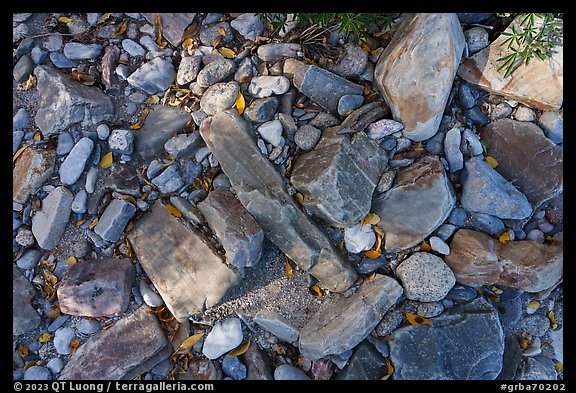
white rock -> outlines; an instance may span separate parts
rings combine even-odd
[[[401,131],[404,127],[401,123],[391,119],[381,119],[369,125],[367,129],[367,132],[370,138],[377,140],[383,138],[396,132]]]
[[[450,249],[449,247],[440,237],[436,236],[432,236],[429,240],[432,250],[444,255],[448,255],[450,253]]]
[[[75,338],[75,332],[73,328],[67,327],[59,329],[55,332],[53,343],[56,350],[59,354],[63,355],[67,355],[71,353],[70,346],[70,342]]]
[[[370,224],[366,224],[361,227],[359,223],[355,225],[346,229],[344,233],[344,238],[345,246],[348,251],[352,253],[358,253],[367,250],[371,249],[374,244],[376,240],[376,236]]]
[[[215,323],[211,332],[207,335],[203,345],[202,352],[208,359],[213,360],[235,348],[243,342],[243,334],[241,326],[241,322],[239,318],[228,318],[228,319],[221,321]]]
[[[448,265],[440,258],[432,254],[424,252],[416,252],[400,264],[397,269],[396,274],[401,280],[406,298],[419,301],[426,302],[439,301],[443,299],[449,291],[455,284],[456,280],[454,274]]]
[[[157,293],[153,291],[151,287],[144,282],[140,280],[139,286],[140,292],[144,301],[148,306],[153,307],[158,307],[165,303],[163,300]]]
[[[257,131],[266,142],[270,143],[276,147],[282,146],[286,143],[282,135],[282,129],[283,131],[282,123],[278,120],[273,120],[265,123],[258,127]]]
[[[254,96],[258,98],[263,98],[268,97],[274,94],[279,95],[286,93],[290,87],[290,82],[287,77],[283,76],[257,76],[252,79],[248,89],[250,93]]]

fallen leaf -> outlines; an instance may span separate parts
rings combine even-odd
[[[27,91],[36,86],[37,82],[37,81],[36,77],[32,74],[30,74],[30,75],[26,81],[23,85],[23,90],[26,91]]]
[[[499,165],[497,160],[494,158],[490,156],[486,156],[484,159],[485,162],[489,164],[492,168],[496,168]]]
[[[133,124],[128,128],[133,129],[140,129],[142,126],[144,121],[149,113],[149,107],[145,107],[142,111],[139,120],[135,123]]]
[[[288,257],[286,257],[285,266],[285,274],[290,280],[293,276],[293,269],[289,262]]]
[[[125,201],[129,202],[136,206],[136,201],[134,197],[130,195],[121,195],[120,198],[121,199]]]
[[[53,335],[47,332],[45,333],[41,334],[38,340],[40,343],[44,343],[50,341]]]
[[[71,256],[67,258],[66,263],[68,265],[73,265],[77,263],[77,261],[75,257],[73,256]]]
[[[343,251],[345,247],[345,243],[344,238],[341,238],[337,246],[337,248],[339,251]]]
[[[428,319],[417,315],[406,312],[405,313],[406,319],[407,319],[409,323],[415,326],[420,326],[424,324],[432,326],[432,322]]]
[[[366,44],[362,44],[361,46],[364,51],[369,54],[370,54],[371,50],[369,46]]]
[[[187,350],[191,349],[204,335],[204,333],[197,333],[185,339],[180,345],[178,349]]]
[[[92,230],[97,224],[99,220],[96,216],[91,222],[89,226],[89,229]]]
[[[31,199],[31,203],[34,211],[38,211],[41,210],[42,202],[37,196],[33,196]]]
[[[218,32],[220,36],[225,36],[226,34],[225,30],[220,26],[217,27],[217,32]]]
[[[304,199],[303,195],[299,192],[297,192],[294,196],[295,201],[300,204],[303,204]]]
[[[420,247],[420,251],[425,252],[429,252],[431,250],[431,246],[427,243],[423,242],[421,246]]]
[[[362,226],[366,224],[376,225],[377,224],[381,221],[380,217],[377,214],[373,213],[369,213],[361,220],[360,225]]]
[[[237,97],[236,100],[236,108],[238,112],[239,115],[242,115],[245,109],[245,99],[241,92],[239,92]]]
[[[126,31],[127,27],[128,19],[125,19],[117,26],[115,31],[113,35],[113,39],[114,38],[122,34]]]
[[[365,96],[369,94],[371,92],[371,88],[370,84],[365,84],[363,89],[363,93]]]
[[[378,226],[374,226],[373,228],[374,232],[375,232],[381,236],[382,238],[383,239],[385,235],[384,231],[379,227]]]
[[[113,161],[113,153],[111,152],[109,152],[102,156],[100,163],[100,167],[105,169],[110,167],[112,165]]]
[[[44,315],[44,317],[52,319],[54,319],[61,315],[59,310],[58,309],[54,309],[49,311]]]
[[[13,157],[13,164],[17,159],[29,146],[30,145],[25,145],[23,146],[17,150]]]
[[[97,20],[96,25],[98,25],[102,24],[111,17],[111,13],[105,13]]]
[[[159,47],[163,42],[162,34],[163,32],[163,28],[160,14],[158,13],[156,13],[156,23],[157,37],[156,42]]]
[[[24,365],[23,370],[24,371],[28,370],[29,368],[35,365],[41,359],[35,359],[28,362]]]
[[[559,361],[558,360],[555,364],[555,369],[559,372],[563,372],[563,363],[562,363]]]
[[[541,304],[539,301],[535,300],[533,300],[527,304],[527,307],[530,308],[536,309],[540,308]]]
[[[169,213],[170,214],[176,217],[182,217],[182,213],[172,205],[170,204],[166,204],[165,206],[167,210]]]
[[[189,50],[193,48],[194,46],[194,42],[192,38],[186,38],[182,43],[183,48],[187,50]]]
[[[371,259],[375,259],[379,258],[382,254],[379,252],[375,250],[367,250],[369,251],[365,251],[364,254],[365,256]]]
[[[102,327],[102,330],[106,330],[113,326],[113,323],[111,323]]]
[[[389,358],[386,358],[386,363],[387,375],[389,375],[393,374],[395,370]]]
[[[60,23],[64,23],[66,24],[71,22],[72,20],[71,18],[63,16],[62,16],[58,18],[58,21],[62,22]]]
[[[239,356],[246,352],[247,351],[249,347],[251,342],[249,338],[247,338],[237,347],[229,352],[226,356],[226,357],[230,358]]]
[[[144,100],[144,104],[150,104],[154,105],[159,103],[160,101],[160,100],[159,96],[155,95],[152,96],[150,96],[145,102]]]
[[[33,138],[35,141],[39,141],[42,140],[42,133],[40,131],[36,131],[33,136]]]
[[[531,343],[532,340],[528,337],[527,336],[523,336],[519,338],[518,341],[519,344],[522,349],[527,349]]]
[[[372,249],[380,253],[381,251],[380,252],[383,237],[382,236],[378,231],[374,231],[376,234],[376,245]],[[375,226],[374,228],[376,228]]]
[[[76,337],[77,338],[72,339],[69,345],[70,351],[71,349],[71,354],[74,354],[78,347],[79,347],[80,343],[80,339]]]
[[[28,355],[29,353],[28,349],[22,344],[20,344],[18,348],[19,354],[22,358]]]
[[[89,86],[93,85],[95,83],[96,79],[93,75],[87,73],[79,72],[76,71],[76,68],[73,68],[71,72],[71,76],[83,84]]]
[[[285,355],[286,353],[286,352],[285,348],[277,343],[275,343],[273,348],[275,352],[279,354],[280,355]]]
[[[551,330],[555,330],[558,328],[558,324],[556,318],[555,320],[555,315],[553,311],[551,309],[547,314],[549,321],[550,319],[551,325]]]
[[[318,285],[312,285],[314,286],[310,287],[311,292],[320,297],[324,295],[323,291],[322,291]]]
[[[508,232],[507,231],[503,233],[499,237],[499,242],[502,244],[506,244],[509,240],[510,242],[510,236]]]
[[[230,59],[234,59],[236,56],[236,54],[232,49],[224,47],[219,49],[220,54],[224,57]]]
[[[376,278],[377,274],[375,271],[369,274],[369,275],[365,277],[366,280],[370,281]]]

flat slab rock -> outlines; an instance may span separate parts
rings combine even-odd
[[[455,274],[457,282],[464,284],[491,284],[502,285],[517,288],[527,292],[538,292],[549,288],[556,284],[563,276],[563,248],[559,246],[542,244],[528,240],[522,241],[511,241],[504,244],[484,233],[467,229],[460,229],[455,234],[450,245],[451,253],[445,257],[445,261]]]
[[[203,236],[168,213],[167,209],[160,202],[156,202],[151,209],[151,213],[145,216],[138,221],[133,229],[127,236],[137,257],[146,273],[177,320],[182,321],[192,315],[203,311],[205,307],[211,307],[220,301],[229,288],[237,284],[240,278],[236,272],[227,266]]]
[[[394,305],[403,292],[402,288],[396,280],[384,275],[377,275],[374,279],[363,282],[356,292],[347,298],[337,295],[321,306],[300,331],[300,338],[299,345],[301,353],[307,358],[312,360],[319,359],[332,354],[339,354],[355,347],[371,332],[382,318],[387,310]]]
[[[138,375],[149,370],[162,361],[168,358],[172,352],[172,348],[156,316],[149,312],[149,307],[143,306],[130,315],[117,322],[109,329],[103,331],[91,337],[82,345],[78,349],[67,364],[59,378],[63,380],[99,380],[103,379],[120,380],[132,379]]]
[[[525,65],[520,66],[505,78],[503,71],[497,71],[501,64],[496,60],[512,53],[511,49],[507,49],[507,45],[500,46],[508,37],[501,33],[489,46],[462,62],[458,70],[458,75],[464,80],[492,93],[498,94],[525,104],[530,107],[542,110],[559,110],[563,103],[563,41],[554,48],[552,57],[543,61],[537,58]],[[517,16],[505,31],[510,32],[513,27],[519,32],[524,30],[519,25],[522,16]],[[536,18],[536,26],[541,25],[542,19]]]
[[[21,335],[33,330],[39,326],[41,322],[40,316],[32,306],[30,303],[34,295],[35,291],[32,285],[22,274],[16,266],[13,266],[13,334],[16,335]]]

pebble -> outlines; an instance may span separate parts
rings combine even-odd
[[[110,130],[108,126],[105,124],[99,124],[96,130],[99,140],[106,140],[110,134]]]
[[[95,143],[89,138],[83,136],[75,145],[59,168],[59,173],[61,182],[68,185],[74,184],[78,179],[84,170],[84,168],[92,152]]]
[[[297,57],[302,48],[300,44],[296,43],[270,43],[259,46],[257,50],[257,54],[260,59],[264,61],[272,63],[284,57],[288,57],[292,58]]]
[[[479,155],[483,153],[483,148],[479,136],[471,131],[472,130],[465,129],[462,133],[461,151],[469,156],[475,156]]]
[[[196,78],[196,81],[199,86],[207,88],[215,84],[224,80],[233,74],[236,68],[236,63],[230,59],[223,58],[211,62],[199,71]]]
[[[264,123],[257,128],[257,130],[260,135],[266,142],[271,143],[274,147],[284,146],[285,141],[282,135],[282,130],[283,130],[281,122],[278,120],[273,120]]]
[[[531,229],[526,235],[526,240],[534,241],[539,243],[543,243],[545,239],[545,234],[539,229]]]
[[[98,44],[86,44],[75,42],[69,42],[64,45],[64,54],[67,59],[72,60],[76,60],[93,59],[99,56],[102,50],[102,45]]]
[[[473,107],[464,111],[464,116],[474,124],[477,125],[484,125],[490,122],[490,120],[487,116],[481,109],[481,108],[477,105]]]
[[[33,245],[34,243],[34,236],[31,230],[27,228],[23,227],[20,227],[16,236],[15,239],[17,243],[24,247],[28,247]]]
[[[495,106],[492,111],[492,119],[495,120],[503,118],[510,116],[513,110],[513,108],[506,102],[502,102]]]
[[[20,59],[16,64],[13,69],[13,74],[14,80],[18,83],[24,83],[29,77],[32,73],[34,68],[34,64],[32,60],[29,55],[23,55]]]
[[[563,115],[559,112],[543,112],[539,118],[538,123],[543,130],[546,136],[555,143],[559,144],[563,142]]]
[[[125,51],[131,56],[134,57],[144,57],[146,52],[144,48],[139,44],[131,39],[124,39],[122,42],[122,46]]]
[[[130,73],[129,69],[126,65],[122,64],[120,64],[115,68],[115,72],[122,80],[126,80],[130,75]]]
[[[369,63],[368,58],[368,53],[362,49],[359,45],[350,42],[345,44],[344,45],[344,50],[341,56],[335,64],[327,67],[328,70],[344,78],[357,77],[365,71]]]
[[[478,294],[472,287],[460,284],[456,284],[448,293],[446,296],[447,299],[458,301],[469,301],[475,299]]]
[[[57,374],[63,369],[64,365],[62,359],[58,357],[55,357],[50,360],[46,365],[46,366],[52,373],[53,374]]]
[[[446,133],[444,144],[444,150],[445,156],[450,168],[450,173],[453,173],[462,169],[464,164],[463,159],[462,153],[460,149],[461,141],[461,128],[453,128]]]
[[[16,50],[16,60],[20,60],[22,56],[30,54],[31,51],[34,45],[34,40],[31,38],[24,38],[19,44]]]
[[[462,108],[466,109],[470,109],[471,108],[475,105],[475,101],[476,101],[471,89],[470,85],[466,83],[462,83],[459,88],[458,95],[459,102]]]
[[[120,154],[132,154],[134,147],[134,136],[132,130],[116,129],[111,132],[111,133],[108,139],[108,144],[111,151]]]
[[[438,155],[442,152],[443,148],[443,142],[445,138],[445,133],[443,132],[438,132],[424,144],[425,148],[429,153],[434,155]]]
[[[91,251],[91,247],[88,241],[89,240],[83,239],[85,238],[81,238],[79,239],[73,243],[72,248],[73,255],[77,258],[81,259],[85,257]]]
[[[192,184],[194,179],[200,177],[202,173],[203,169],[202,165],[194,161],[188,161],[186,164],[184,172],[185,172],[183,179],[186,183],[191,184]]]
[[[24,136],[24,132],[19,130],[20,131],[14,131],[13,134],[13,140],[12,138],[13,144],[13,154],[15,154],[19,147],[21,143]]]
[[[190,192],[187,198],[188,201],[195,205],[200,202],[204,200],[208,195],[207,191],[202,189],[198,189]]]
[[[279,100],[275,97],[269,97],[265,98],[256,99],[248,106],[244,112],[243,117],[250,121],[259,123],[272,120],[277,110],[279,105]]]
[[[344,240],[345,246],[347,251],[351,253],[357,253],[371,249],[375,242],[376,238],[374,231],[372,229],[371,225],[366,225],[360,226],[360,224],[357,224],[349,228],[346,228],[344,232]]]
[[[364,102],[364,97],[361,95],[343,95],[340,99],[338,103],[337,111],[340,116],[346,116],[349,112],[353,111],[361,106]]]
[[[498,217],[482,213],[475,212],[471,212],[466,222],[467,226],[480,231],[485,232],[493,236],[497,236],[503,232],[505,228],[503,221]]]
[[[158,188],[160,192],[165,193],[169,193],[174,192],[178,190],[184,186],[184,183],[182,179],[178,170],[178,164],[176,163],[171,165],[167,168],[159,175],[155,177],[152,181]]]
[[[469,55],[472,55],[488,46],[489,42],[489,36],[488,32],[483,27],[476,26],[464,31],[464,36],[468,47]]]
[[[418,252],[413,254],[399,265],[396,271],[397,275],[400,279],[404,288],[404,294],[408,299],[425,302],[429,302],[442,300],[455,284],[456,280],[452,271],[441,258],[429,253],[422,252]]]
[[[158,307],[163,305],[164,303],[163,299],[147,284],[143,281],[140,281],[139,285],[139,289],[142,296],[143,300],[148,306],[153,307]]]
[[[70,317],[71,316],[65,315],[61,315],[57,317],[56,317],[48,327],[48,332],[53,332],[57,330],[61,327],[67,322]]]
[[[194,122],[199,127],[203,120],[205,120],[208,116],[204,111],[200,110],[190,113]]]
[[[168,88],[174,81],[176,74],[173,64],[171,60],[157,57],[147,62],[130,74],[127,80],[130,85],[144,91],[149,94],[154,94],[162,92]]]
[[[71,207],[73,212],[76,213],[85,213],[87,208],[87,202],[88,196],[87,192],[83,189],[81,189],[75,196]]]
[[[294,136],[294,141],[299,148],[305,151],[313,149],[319,141],[322,133],[319,129],[309,124],[299,127]]]
[[[42,257],[42,252],[38,250],[32,249],[27,249],[16,262],[16,265],[20,268],[25,270],[34,268]]]
[[[224,357],[222,361],[222,369],[225,374],[230,377],[234,380],[242,380],[246,378],[247,374],[247,369],[245,365],[240,361],[239,357]]]
[[[435,317],[439,315],[444,311],[444,307],[442,303],[438,301],[433,302],[420,302],[417,304],[416,311],[417,315],[427,318],[431,318]]]
[[[431,236],[429,240],[430,245],[432,249],[432,250],[444,255],[448,255],[450,253],[450,249],[448,245],[441,238],[437,236]]]
[[[24,380],[52,380],[52,376],[49,369],[45,367],[39,366],[34,365],[27,369],[24,374]]]
[[[544,219],[540,221],[539,220],[538,227],[542,232],[546,234],[551,232],[554,230],[555,226],[546,220]]]
[[[55,333],[53,341],[55,349],[59,354],[64,355],[69,355],[71,352],[70,347],[70,343],[75,337],[75,333],[73,328],[68,327],[64,328],[58,329]]]
[[[201,30],[198,37],[203,45],[208,46],[215,46],[217,38],[221,36],[220,41],[222,47],[229,43],[233,40],[234,35],[233,31],[228,22],[222,22],[205,27]],[[220,31],[224,31],[224,35],[221,34]]]
[[[254,13],[244,13],[230,22],[231,27],[235,29],[239,33],[247,40],[254,41],[257,36],[261,35],[264,30],[264,24],[262,20],[259,16]]]
[[[213,178],[212,185],[214,189],[228,189],[232,186],[229,179],[225,174],[224,172],[221,172]]]
[[[88,172],[86,178],[85,187],[86,191],[90,194],[94,193],[95,189],[96,181],[97,180],[98,168],[94,166],[88,170]]]
[[[203,345],[202,352],[208,359],[212,360],[217,358],[240,345],[243,339],[243,335],[240,318],[228,318],[221,321],[217,321],[214,325],[210,333],[206,337]]]
[[[536,120],[536,115],[534,111],[530,108],[523,105],[518,105],[515,110],[513,116],[515,120],[520,121],[528,122],[532,122]]]
[[[195,154],[195,161],[199,163],[201,163],[210,153],[210,149],[207,147],[201,147],[203,148],[198,149]]]
[[[274,380],[310,380],[311,378],[306,375],[302,370],[293,366],[287,364],[283,364],[279,366],[274,370]]]
[[[13,28],[13,43],[17,42],[21,39],[27,36],[29,32],[29,29],[27,25],[23,23],[22,23],[17,26]]]
[[[457,227],[451,224],[442,224],[436,231],[436,235],[443,240],[446,241],[450,238],[455,231]]]
[[[209,87],[204,93],[200,101],[200,108],[207,114],[211,116],[216,114],[217,112],[232,108],[236,104],[236,99],[240,90],[239,83],[232,81],[228,82],[217,83]]]
[[[194,149],[195,149],[202,143],[202,139],[199,132],[194,132],[187,134],[179,134],[175,136],[170,139],[164,144],[164,148],[169,154],[177,159],[179,159],[190,156]]]
[[[59,34],[50,34],[46,39],[43,44],[44,48],[50,52],[54,52],[59,50],[62,48],[63,42],[62,36]]]
[[[202,64],[202,56],[189,56],[187,57],[183,57],[178,68],[176,80],[179,85],[184,85],[189,83],[193,81],[197,78],[199,72]]]
[[[30,52],[30,56],[33,62],[37,65],[43,64],[49,54],[45,51],[44,51],[38,47],[34,47]]]
[[[257,98],[264,98],[272,96],[273,94],[280,95],[285,93],[289,90],[290,86],[290,82],[287,77],[283,76],[258,76],[251,79],[248,89],[250,94]]]

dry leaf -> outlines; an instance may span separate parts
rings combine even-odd
[[[24,151],[25,150],[29,147],[29,145],[25,145],[20,148],[16,152],[13,157],[13,164],[17,159]]]
[[[415,326],[420,326],[424,324],[432,326],[432,324],[430,320],[426,318],[413,314],[406,312],[405,313],[406,319],[407,319],[409,323]]]
[[[33,138],[35,141],[39,141],[42,140],[42,133],[40,131],[36,131],[34,134]]]
[[[182,217],[182,213],[172,205],[170,204],[166,204],[165,206],[167,210],[169,213],[170,214],[176,217]]]
[[[160,100],[159,96],[155,95],[154,95],[150,97],[145,101],[144,100],[144,104],[150,104],[154,105],[159,103],[160,101]]]
[[[102,156],[100,163],[100,167],[105,169],[110,167],[112,165],[113,161],[113,153],[111,152],[109,152]]]
[[[222,35],[218,35],[215,39],[213,43],[214,48],[217,48],[219,44],[220,44],[222,39]]]
[[[499,238],[499,242],[502,244],[506,244],[509,240],[510,242],[510,236],[508,232],[504,232]]]
[[[72,20],[71,18],[63,16],[62,16],[58,18],[58,21],[62,22],[60,23],[64,23],[66,24],[71,22]]]
[[[425,252],[429,252],[431,250],[431,246],[427,243],[424,242],[420,247],[420,251]]]
[[[538,301],[535,300],[530,302],[527,305],[528,308],[538,309],[541,305],[542,304]]]
[[[559,361],[558,360],[555,364],[555,369],[559,372],[563,372],[563,363],[562,363]]]
[[[50,341],[52,337],[52,334],[46,332],[41,335],[38,340],[40,343],[44,343]]]
[[[163,41],[162,37],[163,29],[160,13],[156,13],[156,23],[157,37],[156,42],[160,47],[160,45]]]
[[[290,280],[293,276],[293,269],[290,263],[289,262],[288,257],[286,257],[285,266],[285,274]]]
[[[72,339],[70,343],[69,342],[69,347],[71,351],[71,354],[74,354],[78,347],[79,347],[80,343],[80,339],[76,337],[77,338]]]
[[[375,232],[382,237],[382,239],[384,238],[385,234],[383,230],[379,227],[378,226],[374,226],[373,228],[374,232]]]
[[[34,211],[38,211],[41,210],[42,205],[42,201],[37,196],[33,196],[31,199],[31,201],[32,207]]]
[[[111,323],[102,327],[102,330],[106,330],[113,326],[113,323]]]
[[[41,359],[35,359],[28,362],[24,365],[23,370],[24,371],[28,370],[29,368],[35,365]]]
[[[99,220],[98,217],[95,217],[91,222],[89,226],[89,229],[92,230],[97,224]]]
[[[294,196],[295,201],[300,204],[303,204],[304,199],[303,195],[299,192],[297,192]]]
[[[389,375],[393,374],[395,370],[391,362],[387,357],[386,359],[386,363],[387,375]]]
[[[83,84],[89,86],[93,85],[95,83],[96,79],[93,75],[87,73],[79,72],[76,71],[76,68],[73,68],[71,72],[71,76]]]
[[[366,224],[368,224],[375,225],[379,223],[381,219],[380,218],[377,214],[373,213],[369,213],[361,220],[360,225],[362,226]]]
[[[134,197],[130,195],[121,195],[120,198],[121,199],[125,201],[129,202],[136,206],[136,201]]]
[[[361,46],[363,50],[369,54],[370,54],[371,50],[369,46],[366,44],[362,44]]]
[[[225,36],[226,34],[225,30],[220,26],[217,27],[217,32],[218,32],[220,36]]]
[[[485,162],[489,164],[492,168],[496,168],[499,165],[497,160],[494,158],[490,156],[486,156],[484,159]]]
[[[383,237],[382,236],[379,232],[375,230],[376,238],[376,244],[373,249],[374,250],[380,253],[382,242]],[[375,226],[374,228],[376,228]]]
[[[236,57],[236,53],[231,49],[224,47],[225,48],[220,48],[219,51],[222,56],[229,59],[233,59]]]
[[[139,120],[135,123],[133,124],[128,128],[133,129],[139,129],[142,127],[143,123],[147,116],[149,112],[149,108],[147,107],[145,107],[142,111]]]
[[[61,315],[59,310],[58,309],[54,309],[49,311],[44,315],[44,317],[52,319],[54,319]]]
[[[97,20],[96,25],[99,25],[103,23],[108,19],[111,17],[111,13],[105,13]]]
[[[117,26],[115,31],[113,35],[113,39],[114,38],[122,34],[126,31],[127,27],[128,19],[125,19]]]
[[[280,345],[277,342],[273,347],[274,351],[280,355],[285,355],[286,353],[286,352],[285,348]]]
[[[178,349],[187,350],[191,349],[204,335],[204,333],[197,333],[185,339],[180,345]]]
[[[30,75],[26,81],[23,85],[23,90],[26,91],[27,91],[36,86],[37,82],[37,81],[36,77],[32,74],[30,74]]]
[[[341,238],[337,246],[337,249],[342,252],[343,251],[345,247],[345,243],[344,238]]]
[[[236,108],[238,112],[239,115],[242,115],[245,109],[245,101],[244,97],[240,91],[236,99]]]
[[[229,352],[226,356],[226,357],[230,358],[239,356],[246,352],[247,351],[249,347],[251,342],[249,338],[247,338],[237,347]]]
[[[558,328],[558,324],[556,318],[555,320],[555,315],[553,311],[551,309],[547,314],[549,321],[550,319],[551,325],[551,330],[555,330]]]
[[[310,287],[310,291],[314,294],[320,297],[324,295],[323,291],[322,291],[318,285],[312,285],[314,286]]]
[[[28,355],[29,353],[28,349],[22,344],[20,344],[18,348],[19,353],[22,358]]]
[[[531,343],[532,340],[528,337],[527,336],[523,336],[518,339],[519,344],[522,349],[527,349]]]
[[[370,84],[365,84],[363,90],[363,95],[367,96],[371,91],[371,89]]]
[[[367,250],[369,251],[365,251],[364,254],[365,256],[371,259],[375,259],[379,258],[382,254],[379,252],[375,250]]]
[[[67,258],[66,263],[68,265],[73,265],[77,263],[77,261],[75,257],[73,256],[69,256],[71,257]]]
[[[194,46],[194,41],[191,39],[193,38],[186,38],[182,43],[183,48],[187,50],[191,50]]]

